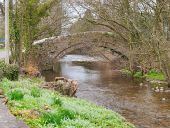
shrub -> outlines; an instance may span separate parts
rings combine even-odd
[[[39,88],[35,87],[34,86],[31,90],[31,95],[34,97],[40,97],[41,96],[41,92]]]
[[[5,69],[4,70],[4,76],[8,79],[12,81],[18,80],[19,74],[19,67],[16,65],[7,65]]]
[[[4,76],[5,77],[10,80],[12,81],[17,80],[18,80],[19,74],[19,67],[15,65],[7,65],[2,61],[0,61],[0,78],[1,80]]]
[[[20,90],[14,90],[10,92],[9,97],[11,100],[19,100],[23,99],[24,95],[24,93]]]

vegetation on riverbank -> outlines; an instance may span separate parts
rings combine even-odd
[[[147,78],[145,79],[156,80],[165,81],[166,80],[166,76],[161,72],[155,71],[156,70],[153,70],[149,71],[147,74],[143,75]]]
[[[165,81],[166,80],[166,76],[161,72],[155,70],[151,70],[146,73],[147,74],[142,74],[142,72],[140,71],[136,72],[133,74],[131,74],[133,73],[128,70],[123,69],[122,71],[121,69],[121,72],[126,74],[130,76],[134,76],[132,77],[137,78],[151,80]]]
[[[0,84],[0,88],[2,88],[5,94],[8,99],[8,105],[12,113],[17,116],[17,118],[23,119],[31,128],[71,128],[88,128],[86,127],[93,128],[133,128],[134,126],[129,123],[125,121],[125,119],[118,114],[110,110],[104,109],[106,108],[99,107],[93,104],[83,100],[75,98],[71,98],[63,96],[53,91],[44,89],[38,87],[43,80],[38,78],[20,78],[19,81],[12,82],[4,78]]]

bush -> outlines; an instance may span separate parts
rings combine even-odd
[[[7,65],[5,69],[4,70],[4,76],[8,79],[12,81],[18,80],[19,74],[19,67],[15,65]]]
[[[13,81],[18,80],[19,74],[19,67],[16,65],[7,65],[2,61],[0,61],[0,79],[4,78],[5,77],[10,80]]]
[[[23,99],[24,95],[24,93],[20,90],[15,90],[11,91],[11,93],[9,95],[10,99],[13,100],[19,100]]]

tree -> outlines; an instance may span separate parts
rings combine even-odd
[[[53,31],[49,33],[51,33],[58,30],[51,30],[49,24],[42,24],[44,23],[43,20],[44,20],[50,16],[51,10],[53,7],[57,7],[58,4],[60,4],[60,1],[56,0],[43,1],[39,0],[26,0],[28,1],[22,0],[17,0],[13,6],[12,1],[9,2],[11,2],[10,5],[10,31],[11,38],[10,39],[11,46],[11,50],[13,61],[14,63],[18,63],[20,66],[22,61],[23,62],[26,64],[30,54],[32,51],[32,45],[34,41],[35,40],[40,38],[38,37],[42,37],[42,35],[47,35],[50,30]],[[60,20],[62,19],[58,19],[58,21]],[[24,55],[23,53],[24,51]]]
[[[170,21],[169,16],[170,18],[170,2],[167,0],[113,0],[105,0],[101,2],[98,0],[85,0],[81,1],[76,1],[76,3],[85,10],[90,10],[94,18],[86,18],[85,20],[95,25],[99,26],[103,26],[113,33],[114,37],[122,39],[119,43],[125,43],[127,48],[129,48],[128,52],[129,62],[129,69],[134,72],[136,66],[141,66],[141,69],[145,72],[151,68],[155,68],[159,70],[164,72],[170,84],[170,71],[169,60],[170,62],[169,53],[169,39]],[[80,12],[75,7],[73,3],[72,5],[80,17],[81,18]]]

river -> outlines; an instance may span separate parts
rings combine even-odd
[[[112,65],[101,60],[98,62],[99,58],[93,58],[88,56],[76,55],[67,55],[56,64],[54,66],[54,70],[44,71],[43,74],[47,81],[53,81],[56,76],[63,76],[67,78],[77,80],[79,84],[78,92],[76,93],[77,97],[90,101],[107,108],[115,111],[119,113],[123,116],[129,121],[133,123],[137,128],[170,128],[170,93],[157,93],[152,91],[151,87],[147,86],[140,87],[138,82],[136,82],[129,78],[121,74],[117,71],[112,69]],[[163,97],[166,100],[162,100]]]

